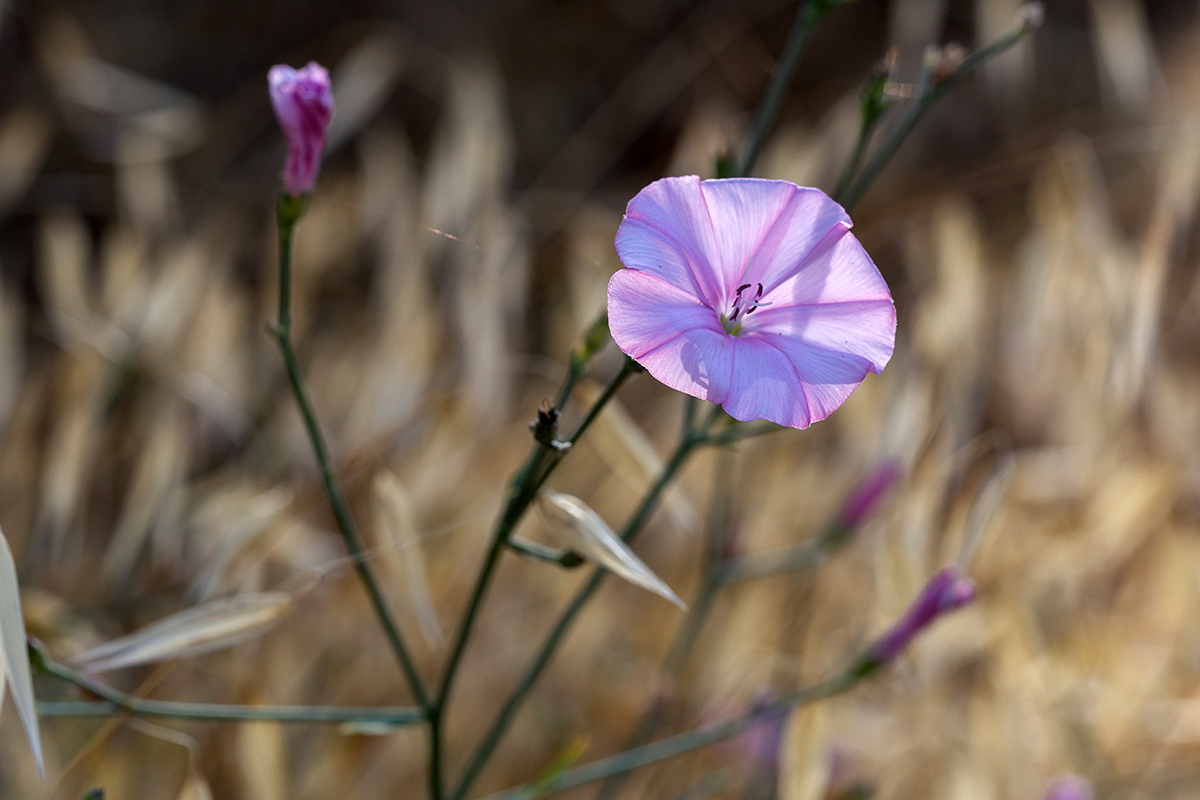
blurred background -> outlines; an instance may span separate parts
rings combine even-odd
[[[783,0],[509,0],[505,2],[8,0],[0,19],[0,521],[18,560],[27,626],[59,660],[211,597],[291,587],[315,570],[325,577],[314,591],[296,593],[276,626],[225,652],[105,675],[117,687],[159,698],[211,702],[403,705],[411,701],[337,536],[277,354],[262,326],[275,312],[274,198],[285,150],[266,96],[266,69],[315,59],[331,67],[338,110],[322,177],[296,246],[295,336],[314,399],[378,571],[426,676],[436,675],[486,547],[506,480],[530,446],[526,424],[564,375],[567,353],[603,305],[615,231],[628,198],[661,175],[714,173],[713,158],[738,144],[790,26],[796,3]],[[541,680],[475,790],[477,796],[531,779],[559,754],[586,745],[584,761],[616,752],[647,709],[660,703],[663,735],[740,711],[767,690],[785,691],[829,675],[889,623],[939,565],[958,560],[980,583],[980,601],[932,630],[890,671],[848,695],[794,714],[784,727],[635,773],[623,797],[1036,799],[1051,776],[1070,770],[1093,780],[1099,797],[1193,797],[1200,789],[1200,323],[1196,205],[1200,177],[1200,32],[1195,2],[1050,1],[1042,30],[938,104],[855,212],[856,231],[893,289],[900,319],[895,359],[825,423],[742,443],[734,456],[732,507],[718,517],[739,554],[817,536],[855,483],[888,458],[903,466],[891,496],[845,551],[818,569],[739,585],[723,593],[677,686],[665,686],[659,669],[681,612],[633,586],[608,581]],[[330,726],[44,718],[49,778],[38,781],[11,704],[0,714],[0,796],[74,798],[99,785],[113,798],[233,798],[422,797],[425,791],[425,733]],[[897,95],[915,78],[926,43],[978,45],[997,37],[1018,13],[1017,0],[857,0],[819,25],[756,174],[831,189],[855,138],[859,86],[890,44],[900,48]],[[586,575],[505,556],[457,685],[446,733],[455,775],[558,612]],[[682,399],[640,375],[552,480],[619,526],[653,478],[678,429]],[[687,601],[697,592],[715,453],[695,457],[638,544],[639,554]],[[594,366],[601,383],[620,363],[611,343]],[[39,678],[39,699],[71,699],[68,688]],[[535,514],[520,533],[546,541]]]

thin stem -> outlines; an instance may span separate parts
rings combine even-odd
[[[132,698],[125,704],[109,701],[41,702],[37,704],[38,714],[43,717],[108,717],[123,711],[139,716],[150,716],[208,721],[270,721],[288,723],[362,723],[394,725],[398,726],[423,723],[426,719],[424,710],[418,707],[395,707],[310,706],[213,704],[148,700]]]
[[[727,722],[706,726],[562,772],[549,781],[534,786],[526,785],[492,796],[487,800],[526,800],[565,790],[620,774],[701,748],[732,737],[756,725],[784,716],[796,708],[836,695],[849,689],[869,674],[861,669],[857,660],[853,666],[833,677],[810,687],[788,694],[766,707],[754,710]]]
[[[572,445],[576,444],[627,379],[642,370],[639,364],[627,355],[623,360],[621,368],[605,387],[567,440]]]
[[[101,698],[103,702],[42,702],[38,704],[38,713],[43,716],[108,716],[121,711],[137,715],[219,721],[243,721],[260,720],[295,723],[358,722],[398,725],[416,724],[425,721],[425,711],[419,708],[366,708],[335,706],[235,705],[149,700],[129,695],[47,657],[41,651],[33,656],[38,668],[59,679],[75,685]]]
[[[482,600],[499,557],[513,530],[546,480],[565,456],[565,452],[551,451],[539,444],[531,454],[518,477],[508,503],[495,531],[492,545],[478,579],[445,670],[445,675],[437,704],[439,708],[445,703]],[[576,443],[627,379],[640,369],[634,361],[626,357],[619,372],[613,377],[566,441],[572,445]]]
[[[735,170],[737,176],[746,176],[752,171],[759,156],[768,134],[773,126],[783,100],[797,70],[800,61],[806,49],[813,27],[820,16],[814,0],[802,0],[773,75],[756,111]]]
[[[510,496],[494,533],[492,543],[478,577],[444,671],[444,675],[436,706],[440,714],[448,697],[473,625],[498,559],[511,533],[536,493],[536,475],[553,456],[549,450],[539,444],[535,448],[518,474],[510,490]]]
[[[513,483],[508,502],[496,528],[491,545],[477,579],[444,670],[442,683],[431,717],[439,722],[444,711],[472,629],[501,553],[510,540],[511,534],[542,486],[570,449],[551,450],[537,443]],[[628,377],[638,371],[637,364],[627,357],[621,369],[589,409],[567,442],[574,444],[592,423]],[[586,356],[573,356],[572,365],[562,391],[560,402],[564,402],[571,386],[583,375],[590,355],[585,349]],[[440,743],[435,743],[433,750],[436,763],[431,768],[440,783]],[[435,738],[439,738],[440,724],[434,728]],[[440,793],[434,798],[440,800]]]
[[[762,578],[812,567],[824,561],[850,541],[849,532],[842,526],[832,526],[824,534],[816,539],[796,545],[758,553],[749,554],[724,561],[716,570],[716,578],[722,586],[744,581]]]
[[[577,616],[599,587],[606,574],[605,570],[597,568],[569,605],[538,649],[519,682],[508,698],[470,759],[461,779],[451,797],[455,800],[462,800],[503,736],[522,702],[550,660]],[[700,442],[700,438],[690,437],[682,440],[662,472],[622,531],[622,539],[627,542],[634,539],[654,508],[660,496],[691,453]],[[714,417],[710,416],[709,425]]]
[[[863,118],[854,148],[845,166],[837,184],[831,196],[835,201],[839,201],[849,188],[853,178],[859,167],[874,129],[876,122]]]
[[[539,543],[518,537],[509,537],[508,546],[517,554],[533,560],[557,565],[566,568],[577,566],[583,563],[580,557],[566,550],[548,547]]]
[[[291,244],[297,220],[304,209],[303,204],[296,206],[296,199],[284,197],[280,202],[279,216],[280,238],[280,319],[269,328],[280,349],[289,380],[303,419],[322,478],[326,496],[343,539],[391,647],[411,686],[418,703],[428,711],[430,702],[421,678],[405,644],[397,623],[392,616],[368,562],[363,557],[363,546],[339,483],[310,399],[304,386],[299,363],[290,339]]]
[[[1035,27],[1024,19],[995,41],[971,54],[950,74],[935,80],[935,73],[938,66],[927,59],[918,87],[917,97],[909,106],[906,114],[871,158],[846,193],[841,205],[849,211],[858,203],[930,107],[955,86],[979,68],[1014,45]]]

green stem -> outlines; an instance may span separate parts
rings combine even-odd
[[[431,717],[439,722],[444,711],[474,623],[498,561],[514,530],[542,486],[570,449],[551,450],[537,443],[514,481],[509,500],[497,525],[489,550],[479,574],[444,671],[443,681]],[[620,370],[593,404],[567,441],[573,445],[592,423],[628,377],[638,371],[637,364],[627,357]],[[584,356],[573,356],[572,365],[560,396],[560,402],[564,402],[571,386],[581,377],[595,348]],[[440,742],[433,748],[437,763],[430,767],[440,782]],[[435,736],[441,726],[435,725]]]
[[[288,723],[367,723],[399,726],[426,722],[425,712],[418,707],[378,707],[258,705],[216,704],[147,700],[131,698],[125,702],[104,701],[100,702],[38,702],[37,707],[38,715],[45,717],[107,717],[123,711],[139,716],[150,716],[208,721],[270,721]]]
[[[423,683],[370,567],[363,557],[363,547],[337,478],[325,441],[303,382],[299,363],[290,339],[291,244],[296,223],[306,204],[306,199],[282,197],[279,208],[280,248],[280,304],[278,321],[269,328],[280,349],[289,380],[303,419],[321,474],[326,496],[343,539],[391,647],[411,686],[418,703],[428,711],[431,704]]]
[[[849,531],[840,526],[832,526],[819,538],[790,547],[745,555],[724,561],[716,570],[716,578],[722,586],[808,568],[818,565],[827,559],[850,541]]]
[[[1019,23],[995,41],[971,54],[949,75],[935,80],[937,65],[926,62],[918,86],[917,97],[909,106],[906,114],[871,158],[846,193],[842,205],[848,211],[858,203],[930,107],[955,86],[979,68],[1014,45],[1033,29],[1028,24]]]
[[[636,361],[626,356],[623,361],[621,368],[605,387],[600,395],[588,410],[583,418],[567,440],[572,445],[576,444],[628,378],[643,370]]]
[[[802,0],[773,75],[756,111],[735,170],[736,176],[747,176],[752,171],[759,156],[768,134],[773,126],[780,107],[808,44],[813,27],[821,15],[814,0]]]
[[[455,800],[462,800],[503,736],[522,702],[550,660],[577,616],[599,587],[606,574],[605,570],[597,568],[560,617],[552,630],[538,649],[519,682],[492,723],[480,744],[472,755],[456,788],[451,797]],[[699,435],[683,439],[656,482],[646,494],[638,508],[623,529],[622,539],[627,542],[632,541],[655,507],[660,496],[691,453],[703,440],[707,425]]]
[[[509,537],[508,546],[516,553],[532,560],[554,564],[565,568],[569,568],[581,565],[583,562],[581,558],[570,551],[550,547],[519,537]]]
[[[862,122],[854,148],[845,166],[837,184],[831,196],[835,201],[839,201],[848,190],[861,162],[875,126],[873,122],[864,118]]]
[[[526,800],[565,790],[620,774],[701,748],[732,737],[754,726],[785,715],[798,707],[831,697],[849,689],[868,674],[858,668],[859,661],[854,666],[832,678],[810,687],[788,694],[766,707],[758,709],[726,722],[707,726],[562,772],[552,779],[537,786],[526,785],[489,797],[488,800]]]
[[[129,695],[62,664],[55,662],[39,651],[32,656],[38,668],[59,679],[80,687],[90,693],[102,698],[104,702],[42,702],[38,704],[38,713],[43,716],[108,716],[121,711],[137,715],[216,721],[271,721],[295,723],[348,722],[378,723],[399,726],[419,723],[425,721],[425,711],[419,708],[365,708],[333,706],[232,705],[150,700]]]
[[[733,477],[733,451],[727,449],[718,452],[713,477],[713,491],[707,528],[706,545],[701,589],[677,630],[674,638],[660,669],[661,682],[669,687],[672,694],[679,682],[690,655],[714,606],[721,586],[718,576],[718,569],[727,548],[732,515]],[[670,698],[658,699],[643,715],[637,726],[622,746],[622,750],[629,750],[648,743],[665,715]],[[623,774],[607,779],[597,794],[596,800],[611,800],[619,795],[627,777]]]

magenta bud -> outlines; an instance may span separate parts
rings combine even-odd
[[[328,129],[334,114],[334,104],[327,70],[315,62],[311,62],[299,71],[285,65],[274,65],[268,73],[269,93],[277,120],[289,143],[287,160],[282,177],[287,193],[294,197],[310,194],[315,183],[326,144]]]
[[[1048,786],[1044,796],[1046,800],[1093,800],[1093,789],[1088,781],[1076,775],[1066,774],[1055,779]]]
[[[961,575],[957,567],[947,566],[938,572],[927,584],[900,620],[874,644],[870,651],[869,658],[876,665],[883,665],[893,660],[906,649],[915,636],[944,614],[971,603],[977,595],[976,586],[971,579]]]
[[[901,475],[900,465],[891,459],[880,464],[857,485],[844,503],[840,516],[841,525],[848,530],[859,526],[872,514]]]

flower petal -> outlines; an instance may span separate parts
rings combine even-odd
[[[889,361],[894,349],[896,322],[895,309],[890,299],[761,308],[753,316],[754,332],[791,356],[806,381],[805,360],[814,350],[860,359],[871,372],[880,373]]]
[[[652,274],[632,269],[625,269],[613,274],[608,287],[608,302],[611,335],[623,352],[635,359],[639,359],[648,352],[687,331],[698,328],[704,328],[723,335],[723,330],[715,312],[693,295]]]
[[[885,281],[862,246],[846,226],[835,225],[793,271],[777,282],[769,283],[763,298],[772,304],[755,312],[756,322],[761,323],[764,317],[783,308],[814,304],[868,301],[891,301],[890,292]]]
[[[784,353],[758,338],[735,338],[736,351],[730,393],[723,405],[725,411],[739,421],[763,419],[788,427],[806,428],[811,420],[804,388],[793,365]]]
[[[718,309],[726,302],[725,281],[720,273],[719,253],[707,204],[697,175],[659,179],[642,189],[630,202],[616,237],[615,248],[625,267],[653,272],[681,289],[693,288],[710,307]]]
[[[843,208],[819,189],[798,186],[786,181],[749,178],[707,180],[701,184],[712,219],[719,249],[727,296],[731,299],[739,284],[761,282],[768,287],[790,274],[836,225],[849,227],[851,223]]]
[[[810,417],[809,423],[822,421],[843,404],[871,370],[870,362],[859,356],[832,351],[779,336],[771,343],[788,360],[802,385]],[[769,334],[755,333],[745,337],[747,341],[766,342]]]
[[[671,388],[713,403],[723,403],[729,395],[736,339],[728,334],[715,332],[706,328],[696,328],[683,333],[638,357],[637,361],[656,379]]]

